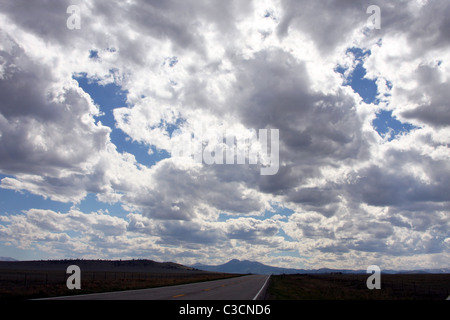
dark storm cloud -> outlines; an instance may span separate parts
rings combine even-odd
[[[376,1],[371,1],[357,2],[349,0],[341,1],[326,0],[322,1],[304,1],[287,0],[281,2],[285,13],[277,29],[278,35],[282,37],[288,34],[290,29],[297,29],[309,35],[323,54],[331,53],[336,47],[343,42],[356,27],[365,25],[368,15],[365,14],[368,6],[372,4],[376,4]]]
[[[421,90],[417,92],[411,92],[410,96],[412,101],[416,100],[417,107],[401,113],[399,114],[406,119],[414,119],[427,124],[437,127],[444,127],[450,125],[450,107],[449,103],[450,99],[450,93],[448,89],[450,85],[449,81],[444,82],[440,79],[439,66],[433,66],[421,65],[416,70],[415,74]],[[427,102],[423,102],[423,98],[426,94],[429,98]]]
[[[13,44],[11,52],[0,51],[4,75],[0,80],[0,92],[2,99],[0,106],[1,157],[0,164],[4,171],[11,173],[57,174],[59,169],[73,169],[88,159],[92,148],[99,150],[103,148],[107,140],[109,129],[82,120],[83,114],[92,115],[98,112],[87,97],[82,94],[76,87],[55,89],[52,85],[56,80],[48,66],[41,65],[33,61],[17,44]]]
[[[50,0],[34,1],[18,0],[13,2],[7,1],[2,1],[0,4],[0,12],[5,14],[17,24],[25,30],[40,37],[44,37],[50,42],[54,41],[66,45],[70,45],[73,40],[73,33],[66,27],[66,23],[69,16],[66,11],[69,5],[73,4],[70,0],[55,1]]]

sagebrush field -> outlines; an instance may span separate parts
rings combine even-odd
[[[381,289],[377,290],[369,290],[366,285],[368,275],[364,274],[295,274],[293,275],[278,275],[272,276],[268,289],[267,298],[275,300],[375,300],[444,300],[450,293],[450,274],[381,274]]]

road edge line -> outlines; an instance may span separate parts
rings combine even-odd
[[[271,276],[272,275],[269,275],[263,285],[255,296],[252,300],[257,300],[257,299],[261,293],[262,291],[265,287],[267,283]]]

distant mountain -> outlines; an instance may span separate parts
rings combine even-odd
[[[257,262],[247,260],[241,261],[237,259],[233,259],[226,263],[221,265],[211,266],[213,265],[204,265],[198,264],[191,266],[198,269],[210,271],[245,274],[249,273],[258,274],[286,274],[309,273],[329,273],[333,272],[352,273],[358,272],[359,274],[366,271],[357,270],[359,271],[351,270],[344,270],[330,269],[324,268],[316,270],[299,269],[289,268],[285,268],[270,266]]]
[[[315,269],[305,269],[283,268],[266,265],[258,262],[246,260],[241,261],[237,259],[233,259],[226,263],[221,265],[208,265],[196,264],[191,266],[197,269],[209,271],[245,274],[249,273],[256,274],[313,274],[336,273],[366,273],[366,270],[336,269],[325,268]],[[381,270],[382,273],[450,273],[450,268],[444,268],[440,269],[406,270]]]
[[[0,257],[0,261],[19,261],[15,259],[10,257]]]
[[[426,273],[435,274],[446,273],[450,273],[450,267],[448,268],[430,269],[412,270],[405,270],[399,271],[396,273]]]
[[[281,268],[265,265],[261,263],[247,260],[242,261],[234,259],[226,263],[221,265],[211,266],[213,265],[204,265],[198,264],[191,266],[202,270],[209,271],[244,274],[250,273],[257,274],[272,274],[293,273],[297,273],[300,271],[296,269]]]

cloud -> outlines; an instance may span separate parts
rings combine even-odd
[[[14,189],[28,189],[34,193],[50,197],[60,201],[78,201],[86,194],[78,186],[93,190],[88,181],[99,155],[105,150],[109,140],[110,129],[94,122],[93,116],[98,115],[98,108],[94,106],[89,96],[80,89],[72,80],[61,80],[53,73],[50,65],[39,63],[27,55],[21,47],[10,38],[11,47],[0,51],[4,74],[0,82],[0,89],[3,99],[0,108],[1,154],[0,164],[3,172],[15,176],[14,178],[3,178],[2,187]],[[2,32],[3,37],[9,37]]]
[[[450,124],[449,109],[447,102],[450,97],[448,91],[444,89],[450,85],[448,81],[443,80],[440,66],[434,65],[436,66],[419,65],[413,75],[417,80],[417,87],[422,88],[423,92],[420,96],[420,94],[409,93],[411,97],[410,102],[417,106],[401,113],[400,116],[406,119],[420,121],[421,123],[428,124],[434,127],[445,127]]]
[[[287,251],[296,253],[284,260],[301,266],[355,266],[383,257],[393,266],[443,263],[448,255],[449,153],[450,132],[448,127],[449,41],[446,14],[450,9],[446,1],[399,1],[392,5],[383,2],[325,1],[283,1],[232,1],[221,3],[135,1],[131,2],[81,1],[81,30],[69,30],[66,26],[68,2],[1,3],[0,44],[0,156],[1,188],[28,192],[56,201],[80,205],[91,192],[99,203],[119,204],[125,213],[99,211],[83,212],[73,207],[68,213],[32,208],[14,216],[1,212],[0,235],[2,241],[23,248],[33,248],[51,253],[91,256],[98,250],[103,257],[150,256],[192,262],[223,261],[233,256],[275,261]],[[152,151],[171,155],[185,138],[190,138],[200,124],[212,131],[246,132],[250,129],[280,129],[280,169],[275,176],[261,176],[258,165],[205,165],[188,158],[163,157],[150,166],[140,163],[125,143],[119,147],[112,134],[118,133]],[[100,85],[114,83],[126,94],[126,105],[111,106],[113,117],[108,126],[100,122],[103,111],[73,78],[81,74]],[[392,111],[392,116],[415,127],[389,141],[382,139],[371,124],[381,110]],[[367,104],[347,83],[357,64],[378,87],[376,100]],[[381,8],[381,29],[368,29],[366,8],[373,3]],[[360,62],[349,50],[359,48],[368,54]],[[208,142],[212,148],[224,144],[220,140]],[[342,74],[336,71],[339,66],[349,68]]]
[[[31,209],[22,214],[14,215],[6,218],[2,216],[2,220],[8,227],[2,226],[0,233],[0,238],[4,241],[15,243],[19,248],[28,249],[32,248],[55,254],[59,256],[70,255],[74,256],[81,255],[85,255],[93,257],[96,255],[105,257],[109,254],[113,254],[119,252],[125,253],[127,246],[133,243],[132,239],[126,237],[127,222],[121,218],[112,216],[104,212],[99,212],[83,213],[73,208],[67,213],[56,212],[51,210]]]
[[[297,30],[305,34],[314,41],[321,53],[331,52],[345,41],[349,41],[352,34],[355,30],[361,28],[366,24],[367,16],[365,12],[370,3],[366,4],[360,2],[356,4],[350,1],[326,1],[320,2],[294,1],[288,0],[281,2],[284,14],[277,28],[277,32],[279,36],[284,36],[289,33],[292,29]],[[372,1],[372,5],[377,2]]]
[[[265,220],[263,221],[252,218],[238,218],[228,220],[226,224],[226,234],[229,239],[233,239],[250,242],[252,244],[266,244],[270,243],[275,240],[276,244],[269,244],[275,247],[275,246],[279,244],[277,240],[274,236],[276,236],[279,230],[279,225],[275,221],[271,220]]]

